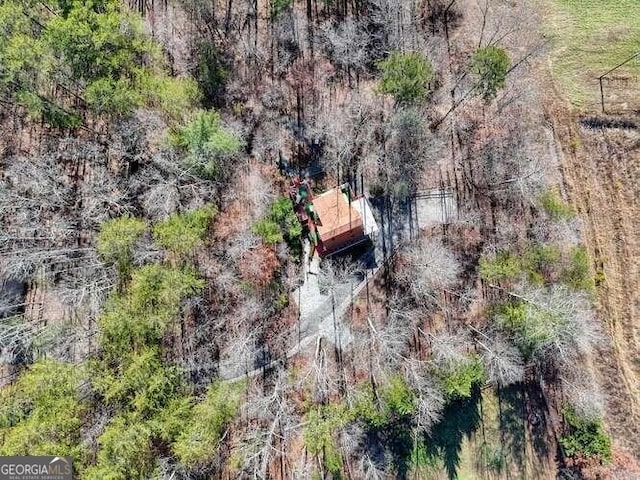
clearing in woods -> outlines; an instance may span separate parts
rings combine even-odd
[[[640,51],[640,0],[554,0],[545,2],[547,13],[547,34],[552,40],[555,48],[551,58],[551,71],[574,107],[589,110],[600,109],[600,94],[598,77]],[[632,109],[640,109],[640,58],[636,58],[607,77],[604,82],[605,98],[617,112]]]
[[[640,145],[640,131],[634,126],[640,106],[640,57],[621,68],[604,85],[608,111],[625,114],[630,121],[630,128],[588,128],[577,117],[601,113],[598,76],[640,51],[640,0],[554,0],[543,4],[547,10],[549,34],[554,36],[554,49],[551,55],[551,72],[559,88],[549,94],[547,109],[553,121],[557,142],[562,145],[563,156],[562,169],[567,195],[583,221],[583,236],[590,253],[597,286],[597,307],[610,339],[610,347],[606,347],[594,361],[607,399],[606,423],[616,446],[629,448],[640,459],[640,327],[637,323],[640,306]],[[567,98],[571,101],[573,113],[563,107]]]

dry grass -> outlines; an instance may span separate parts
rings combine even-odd
[[[598,77],[625,60],[640,50],[640,2],[636,0],[542,0],[546,11],[546,34],[553,39],[554,49],[551,59],[551,71],[575,108],[589,111],[601,108]],[[605,97],[608,109],[621,111],[639,108],[638,93],[640,89],[640,57],[616,71],[605,83]]]

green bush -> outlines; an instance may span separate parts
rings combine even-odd
[[[589,292],[593,291],[594,282],[590,275],[589,264],[590,260],[586,248],[583,246],[578,246],[571,249],[569,260],[569,264],[562,274],[562,281],[567,285],[579,290],[583,290]]]
[[[349,411],[349,416],[350,420],[358,420],[362,421],[372,428],[377,429],[382,427],[388,423],[389,419],[386,411],[381,406],[376,398],[371,385],[368,384],[357,389],[355,401]]]
[[[334,437],[335,433],[349,421],[349,410],[342,404],[331,404],[327,405],[321,405],[312,407],[305,415],[305,424],[303,432],[303,441],[305,446],[310,453],[317,456],[322,455],[322,461],[325,468],[335,476],[339,474],[342,467],[342,458]]]
[[[124,358],[133,350],[155,345],[160,341],[169,322],[178,314],[181,302],[185,297],[196,294],[204,287],[204,283],[193,270],[185,268],[172,268],[156,264],[142,267],[134,272],[127,293],[120,295],[116,295],[108,301],[105,311],[99,319],[101,334],[100,340],[106,357],[113,360]]]
[[[543,209],[552,220],[557,221],[570,219],[574,217],[575,213],[570,205],[565,202],[557,191],[553,189],[548,189],[539,195],[539,201]]]
[[[497,282],[503,280],[515,278],[522,274],[522,266],[518,257],[508,252],[501,252],[492,258],[482,256],[479,261],[479,269],[480,277],[484,280],[491,283]]]
[[[128,414],[121,414],[112,419],[98,439],[99,448],[97,458],[97,464],[88,468],[83,478],[90,480],[124,480],[150,478],[154,465],[153,430],[150,424],[142,419]]]
[[[74,128],[81,124],[81,114],[68,106],[78,97],[83,98],[95,114],[125,115],[144,104],[159,108],[173,116],[190,108],[197,97],[195,81],[171,79],[165,72],[161,49],[145,34],[140,16],[123,7],[118,0],[108,0],[92,2],[51,2],[45,9],[37,2],[20,2],[16,0],[6,0],[0,7],[0,29],[3,33],[0,43],[0,62],[3,66],[0,88],[25,107],[31,117],[39,118],[55,127]],[[65,78],[65,83],[72,86],[73,93],[59,90],[52,95],[53,80]],[[14,85],[21,86],[17,92]]]
[[[224,91],[225,83],[229,75],[229,71],[225,67],[223,61],[222,56],[211,42],[204,41],[197,46],[197,65],[196,78],[201,91],[203,92],[203,104],[208,107],[213,106],[219,103]]]
[[[289,239],[297,239],[302,233],[302,227],[295,213],[292,202],[289,198],[281,196],[271,205],[269,217],[281,226],[284,235]]]
[[[85,96],[88,104],[95,113],[108,112],[117,115],[124,115],[133,110],[142,104],[143,100],[142,94],[136,90],[129,79],[125,78],[120,78],[116,80],[112,78],[100,78],[90,83],[87,87]]]
[[[485,373],[481,359],[476,354],[460,362],[451,363],[438,370],[437,374],[446,394],[450,399],[467,398],[471,397],[473,388],[484,382],[485,378]]]
[[[486,101],[493,99],[496,95],[498,90],[504,87],[510,62],[507,52],[502,48],[495,46],[488,46],[478,49],[473,55],[471,61],[471,71],[475,79],[475,86]]]
[[[381,79],[379,85],[380,92],[393,95],[398,102],[405,103],[411,103],[424,99],[428,92],[428,84],[434,79],[434,72],[431,63],[420,54],[412,52],[408,53],[394,52],[377,64],[381,72]]]
[[[272,246],[285,240],[292,246],[298,242],[302,233],[302,227],[295,213],[291,200],[286,197],[278,197],[271,205],[267,217],[258,221],[253,227],[253,231],[262,238],[265,243]]]
[[[206,463],[215,455],[227,426],[237,415],[242,393],[242,384],[234,384],[218,383],[210,386],[204,400],[193,407],[193,412],[190,420],[176,440],[173,446],[173,451],[182,463],[188,467],[192,467]]]
[[[561,252],[557,247],[549,245],[533,245],[528,248],[523,258],[524,268],[528,275],[529,279],[532,283],[541,284],[545,282],[549,273],[558,267],[561,257]]]
[[[106,404],[134,411],[142,417],[146,417],[162,410],[172,397],[178,387],[180,378],[177,368],[165,365],[159,351],[156,347],[147,347],[120,359],[120,365],[114,369],[94,376],[94,387],[103,397]]]
[[[121,277],[127,277],[131,265],[133,249],[137,241],[144,232],[146,228],[146,221],[125,216],[107,221],[100,228],[97,239],[97,249],[102,258],[108,263],[117,264]]]
[[[526,275],[531,283],[542,284],[551,279],[553,273],[561,264],[561,252],[556,246],[539,244],[528,246],[520,256],[508,251],[503,251],[492,257],[481,256],[479,263],[479,273],[481,278],[490,283],[495,283],[504,280],[513,280]]]
[[[213,180],[220,180],[230,173],[227,170],[229,161],[237,154],[242,146],[240,139],[234,134],[223,127],[219,113],[213,110],[197,112],[186,124],[176,129],[170,137],[171,142],[176,146],[183,149],[187,152],[187,163],[193,169],[195,173],[205,178]]]
[[[280,226],[275,222],[269,218],[265,218],[255,223],[253,227],[253,232],[257,234],[262,239],[265,244],[270,245],[274,245],[283,241],[284,239]]]
[[[589,457],[593,457],[607,463],[611,460],[611,440],[604,430],[601,419],[593,420],[580,419],[572,409],[566,409],[563,413],[568,429],[568,433],[562,436],[559,441],[566,456],[583,455]]]
[[[498,306],[495,310],[494,320],[500,328],[510,333],[523,354],[527,358],[532,359],[537,356],[543,355],[545,351],[553,345],[554,341],[564,334],[568,323],[562,313],[542,308],[527,302],[509,302]]]
[[[355,400],[348,412],[349,419],[364,421],[370,428],[380,429],[399,419],[413,415],[416,409],[414,393],[404,379],[399,374],[391,377],[388,383],[379,386],[377,398],[370,384],[366,383],[359,386],[356,390]]]
[[[271,17],[274,18],[278,16],[282,12],[291,6],[294,0],[271,0]]]
[[[88,459],[88,452],[82,440],[81,431],[89,405],[82,397],[80,387],[87,373],[84,367],[50,360],[39,360],[21,373],[15,384],[0,388],[0,455],[51,455],[70,456],[74,458],[74,466],[77,472],[82,472]]]
[[[381,388],[381,397],[383,401],[383,409],[386,413],[386,417],[392,417],[409,416],[414,414],[416,409],[414,394],[404,379],[399,375],[394,375],[390,380],[388,384]]]
[[[178,214],[174,214],[167,220],[156,224],[153,228],[153,235],[156,242],[159,246],[175,253],[185,255],[193,252],[196,247],[202,244],[209,226],[215,215],[216,211],[215,207],[211,206],[206,206],[189,212]]]

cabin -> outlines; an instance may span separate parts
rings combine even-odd
[[[316,196],[312,195],[309,185],[305,182],[296,181],[292,187],[291,197],[296,205],[296,211],[300,220],[307,229],[309,238],[319,255],[326,256],[340,252],[373,239],[378,232],[378,228],[369,203],[363,195],[355,197],[348,184],[344,184]]]

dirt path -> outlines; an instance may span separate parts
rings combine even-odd
[[[556,137],[562,146],[563,158],[562,166],[564,182],[569,199],[576,208],[584,224],[583,237],[590,253],[597,282],[597,307],[612,344],[599,351],[601,357],[594,359],[603,389],[608,398],[606,417],[608,427],[616,443],[629,449],[640,457],[640,326],[637,319],[640,306],[640,208],[640,132],[633,130],[605,129],[588,129],[583,127],[569,114],[556,111],[551,113]]]

